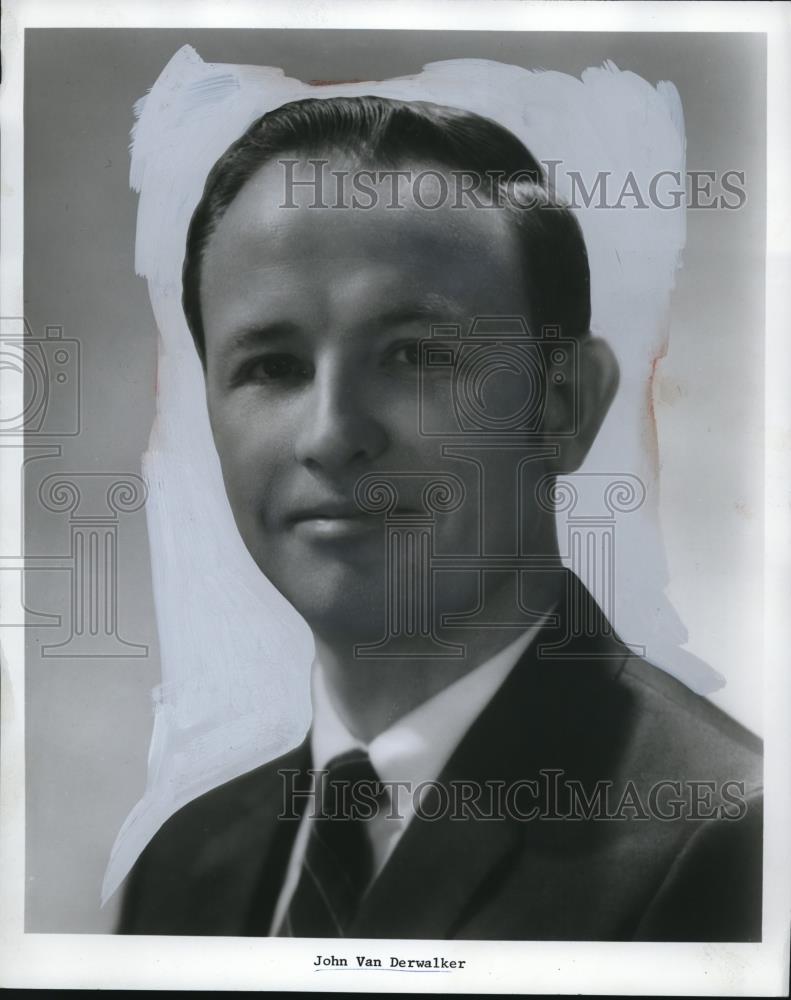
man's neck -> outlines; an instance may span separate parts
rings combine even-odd
[[[403,716],[488,660],[514,641],[520,633],[516,627],[467,629],[443,629],[442,638],[451,643],[458,643],[463,649],[463,656],[446,659],[423,655],[416,644],[415,654],[398,658],[365,658],[353,655],[353,642],[348,637],[316,638],[317,655],[322,665],[328,690],[336,711],[350,733],[367,744]],[[560,593],[560,573],[542,574],[542,586],[531,589],[530,608],[542,615],[556,607]],[[496,621],[497,595],[486,605]]]

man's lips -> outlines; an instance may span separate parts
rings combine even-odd
[[[372,516],[367,514],[354,504],[346,501],[329,501],[301,508],[289,515],[288,520],[294,523],[306,520],[319,520],[346,519]]]
[[[292,528],[299,537],[311,541],[322,541],[345,540],[367,536],[382,529],[382,518],[361,511],[353,506],[324,506],[300,512],[289,520]]]
[[[298,510],[287,518],[288,525],[301,537],[318,540],[325,539],[329,540],[358,537],[382,530],[384,522],[384,515],[361,511],[356,505],[348,502],[329,502]],[[418,513],[413,509],[399,508],[397,514],[413,514]]]

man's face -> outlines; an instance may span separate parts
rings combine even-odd
[[[365,474],[418,473],[399,478],[399,508],[408,514],[422,510],[421,491],[431,473],[451,472],[464,482],[467,498],[455,512],[436,515],[435,552],[445,555],[472,555],[479,551],[480,470],[476,463],[442,455],[442,440],[419,433],[418,341],[430,335],[432,324],[460,324],[463,333],[477,315],[523,315],[526,311],[522,255],[513,229],[501,211],[445,206],[430,211],[405,198],[400,209],[389,208],[389,185],[372,209],[310,207],[312,193],[295,194],[297,208],[284,209],[284,174],[276,162],[261,169],[233,200],[209,241],[203,264],[201,295],[206,344],[206,391],[211,423],[230,503],[242,538],[260,568],[321,636],[344,634],[354,642],[377,640],[384,632],[386,593],[385,516],[360,513],[354,502],[355,483]],[[490,552],[513,552],[517,487],[513,452],[486,456],[487,545]],[[477,574],[469,571],[437,574],[434,598],[443,611],[470,611],[478,599]],[[422,400],[430,426],[455,426],[450,374],[429,373]],[[553,520],[541,511],[522,510],[521,551],[549,552],[554,544]],[[530,389],[513,370],[488,381],[489,404],[513,414]],[[530,483],[546,470],[540,461],[532,461],[521,471],[523,495],[532,498]],[[423,201],[433,203],[424,186]]]

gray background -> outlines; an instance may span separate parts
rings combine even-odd
[[[144,282],[133,275],[136,197],[128,187],[132,103],[147,91],[178,47],[191,43],[205,61],[281,66],[287,75],[311,81],[381,79],[418,72],[426,62],[471,56],[576,75],[608,59],[654,83],[670,79],[680,91],[686,122],[689,169],[745,170],[749,200],[741,212],[689,212],[687,245],[673,305],[670,349],[656,397],[661,449],[664,531],[672,577],[671,596],[686,604],[691,648],[703,658],[724,643],[743,651],[718,702],[754,729],[761,728],[754,673],[760,662],[760,631],[751,631],[741,610],[756,604],[755,582],[762,546],[762,456],[765,170],[765,38],[761,35],[305,31],[41,29],[26,32],[25,141],[25,310],[36,336],[55,323],[82,348],[82,430],[78,437],[61,439],[61,458],[28,458],[25,534],[28,554],[68,553],[68,517],[45,511],[37,499],[38,483],[52,472],[138,472],[153,416],[157,336]],[[99,891],[111,844],[125,817],[143,791],[152,718],[151,690],[160,678],[144,514],[138,512],[119,520],[119,630],[124,639],[149,646],[146,658],[53,659],[40,656],[41,645],[65,639],[69,628],[29,628],[26,677],[27,779],[26,929],[39,932],[104,932],[113,926],[118,899],[99,910]],[[25,602],[30,609],[68,616],[68,580],[62,571],[28,573]]]

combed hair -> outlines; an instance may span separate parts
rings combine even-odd
[[[516,224],[524,255],[533,325],[559,327],[564,337],[582,337],[590,327],[590,284],[588,260],[583,235],[574,215],[550,190],[543,169],[527,148],[509,129],[473,112],[420,101],[404,101],[375,96],[310,98],[287,103],[259,117],[221,156],[211,170],[189,226],[183,270],[183,308],[200,358],[205,364],[205,340],[200,303],[201,272],[204,253],[211,234],[246,182],[266,164],[283,155],[314,158],[337,152],[372,168],[395,169],[418,163],[479,176],[483,192],[502,182],[491,178],[515,179],[502,202]]]

